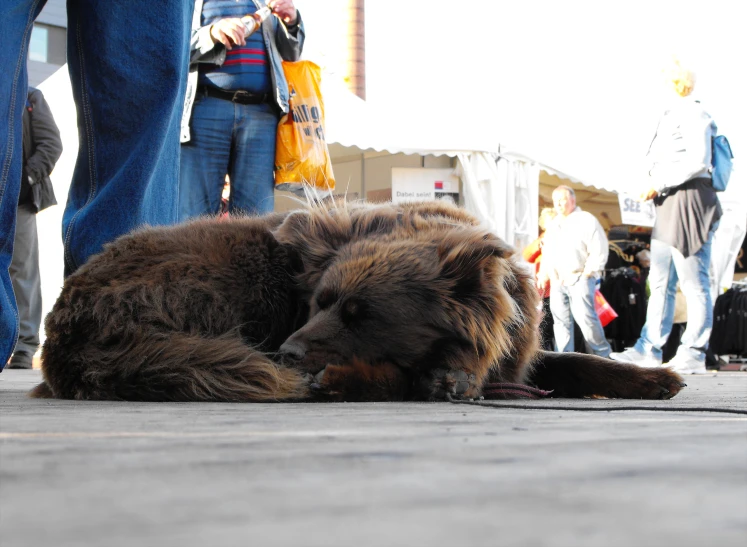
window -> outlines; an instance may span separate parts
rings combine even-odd
[[[32,30],[29,48],[29,59],[34,61],[47,62],[48,60],[48,29],[35,24]]]

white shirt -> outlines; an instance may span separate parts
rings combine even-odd
[[[712,137],[717,133],[716,124],[700,103],[689,98],[678,97],[660,119],[656,134],[651,144],[647,155],[649,180],[648,187],[657,189],[660,193],[666,189],[678,186],[694,178],[701,177],[710,177]]]
[[[597,276],[603,271],[607,261],[609,250],[609,244],[603,228],[596,217],[577,206],[567,217],[557,216],[552,222],[545,233],[540,271],[540,275],[545,274],[554,282],[558,281],[567,286],[573,285],[582,276]]]

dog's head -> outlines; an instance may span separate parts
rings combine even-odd
[[[312,296],[309,321],[283,344],[280,351],[298,366],[312,373],[320,372],[329,364],[346,364],[354,360],[370,364],[391,363],[403,368],[421,370],[454,366],[464,359],[496,360],[511,344],[504,331],[520,312],[510,294],[510,284],[515,281],[509,259],[514,250],[494,236],[474,227],[456,226],[450,230],[426,230],[404,234],[394,231],[385,237],[364,239],[350,243],[339,249],[322,274]]]

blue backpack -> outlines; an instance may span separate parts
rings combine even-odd
[[[722,192],[726,189],[731,174],[733,155],[728,140],[724,135],[719,135],[712,138],[712,185],[715,191]]]

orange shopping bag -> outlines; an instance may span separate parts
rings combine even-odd
[[[311,61],[283,62],[283,67],[290,91],[289,106],[290,112],[279,121],[276,143],[275,176],[276,188],[282,190],[299,190],[306,186],[325,191],[332,191],[336,187],[324,130],[324,107],[320,87],[321,69]]]
[[[618,315],[606,300],[601,291],[597,288],[595,291],[594,302],[595,300],[595,309],[603,327],[605,327],[618,316]]]

